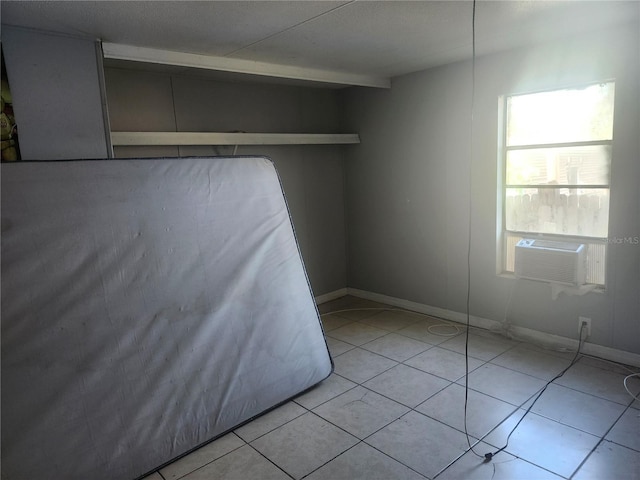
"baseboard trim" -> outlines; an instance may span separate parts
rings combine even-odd
[[[342,288],[337,290],[321,295],[315,297],[316,304],[321,304],[348,295],[348,288]]]
[[[348,287],[345,294],[382,303],[459,323],[466,324],[467,320],[466,314],[385,295]],[[513,325],[509,327],[508,336],[515,339],[539,345],[545,348],[561,351],[575,351],[579,345],[577,340]],[[582,347],[583,353],[627,365],[640,367],[640,354],[620,350],[596,344],[585,342]],[[471,315],[469,319],[469,325],[493,331],[500,331],[504,333],[504,326],[498,321]]]

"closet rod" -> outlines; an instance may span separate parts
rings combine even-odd
[[[328,134],[286,133],[241,133],[195,132],[111,132],[111,138],[113,146],[126,146],[195,145],[306,145],[317,144],[355,144],[360,143],[359,134]]]

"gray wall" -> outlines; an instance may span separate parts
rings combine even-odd
[[[611,186],[610,237],[640,237],[640,135],[640,41],[637,24],[613,31],[595,32],[587,37],[477,59],[473,140],[470,145],[471,62],[464,62],[396,78],[390,91],[351,89],[345,92],[345,128],[359,132],[362,144],[348,149],[347,166],[348,286],[459,312],[466,310],[469,180],[472,174],[471,314],[501,322],[505,317],[514,325],[571,338],[577,338],[577,316],[592,317],[592,343],[640,354],[640,245],[621,244],[609,246],[606,292],[569,297],[563,294],[553,301],[548,284],[502,277],[496,274],[498,101],[499,95],[563,87],[578,83],[612,79],[616,81],[615,123]],[[470,170],[468,159],[472,150],[473,165]]]
[[[90,158],[106,158],[108,154],[105,126],[100,89],[99,64],[100,59],[96,52],[96,43],[90,40],[9,27],[2,25],[2,44],[13,100],[13,105],[18,129],[21,154],[23,160],[48,160]]]
[[[205,77],[181,75],[113,67],[104,70],[112,131],[203,131],[220,132],[241,131],[267,133],[337,133],[340,122],[340,105],[336,90],[256,83],[225,82]],[[344,146],[239,146],[238,155],[266,155],[274,161],[282,181],[307,270],[315,296],[346,287],[346,246],[344,200]],[[207,147],[115,147],[115,157],[231,155],[234,147]]]
[[[344,93],[345,111],[341,114],[341,94],[331,90],[252,84],[228,84],[207,79],[112,69],[107,76],[113,130],[228,130],[307,132],[319,133],[340,131],[361,133],[361,146],[240,147],[238,154],[266,154],[274,160],[281,175],[315,295],[349,286],[460,312],[465,311],[467,226],[470,90],[470,61],[394,79],[392,90],[350,89]],[[591,342],[640,354],[640,247],[630,244],[609,246],[607,292],[552,300],[548,285],[496,276],[497,97],[506,94],[613,78],[617,81],[610,226],[610,237],[640,236],[640,135],[638,25],[613,32],[603,32],[554,45],[478,58],[474,140],[471,296],[472,314],[500,321],[506,316],[513,324],[568,337],[576,336],[578,314],[593,318]],[[28,159],[98,158],[107,156],[99,87],[98,62],[92,41],[3,27],[2,42],[14,99],[23,156]],[[229,154],[232,148],[118,148],[117,156]]]

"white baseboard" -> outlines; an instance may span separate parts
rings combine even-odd
[[[385,295],[347,287],[346,294],[378,302],[456,322],[466,324],[467,320],[466,314]],[[546,333],[527,328],[512,325],[509,330],[510,336],[515,339],[539,345],[550,349],[575,352],[578,346],[578,340]],[[582,353],[627,365],[640,367],[640,354],[629,352],[591,343],[585,342],[582,347]],[[497,321],[471,315],[468,322],[472,326],[494,331],[504,330],[503,325]]]
[[[315,297],[316,304],[321,304],[348,295],[348,288],[342,288],[331,292],[321,295]]]

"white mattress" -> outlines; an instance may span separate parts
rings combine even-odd
[[[262,157],[26,162],[2,165],[2,317],[2,480],[135,479],[317,384],[331,373],[332,365],[277,173],[271,161]]]

